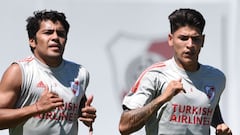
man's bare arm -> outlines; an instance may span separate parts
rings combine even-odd
[[[152,115],[153,114],[165,103],[170,100],[174,96],[180,92],[182,91],[185,92],[185,91],[181,82],[181,78],[180,80],[172,81],[169,83],[164,93],[163,93],[159,96],[146,105],[140,108],[125,111],[122,113],[119,125],[119,130],[122,135],[127,135],[136,131],[142,128]]]
[[[165,101],[159,98],[158,99],[154,99],[153,101],[141,108],[139,108],[132,110],[127,110],[122,113],[119,125],[119,131],[120,131],[122,135],[127,135],[136,131],[142,128],[149,119],[151,116],[153,114],[160,108]]]
[[[22,79],[21,72],[19,65],[15,64],[12,64],[6,71],[4,74],[0,83],[0,129],[4,129],[14,127],[30,118],[31,117],[37,114],[38,114],[50,111],[54,109],[58,106],[59,106],[63,105],[63,101],[62,99],[58,97],[58,95],[49,91],[48,92],[48,88],[44,90],[38,101],[34,104],[21,108],[16,109],[15,107],[14,107],[20,95]]]

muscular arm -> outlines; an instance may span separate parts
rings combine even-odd
[[[62,106],[63,104],[63,99],[59,98],[57,94],[49,91],[48,88],[46,88],[36,103],[22,108],[15,108],[14,105],[15,107],[17,101],[20,97],[22,78],[22,74],[20,68],[18,64],[12,64],[6,71],[4,74],[0,83],[0,129],[4,129],[14,127],[30,118],[31,117],[37,114],[48,112],[54,109],[58,106]]]
[[[22,82],[21,75],[21,71],[18,65],[16,64],[12,64],[6,71],[4,74],[0,83],[0,129],[3,129],[16,126],[18,124],[24,121],[35,114],[37,113],[36,106],[34,106],[34,105],[26,107],[22,109],[13,109],[19,96],[21,88],[21,80]]]
[[[165,99],[161,98],[161,96],[159,96],[159,97],[153,100],[148,104],[141,108],[139,108],[132,110],[127,110],[122,113],[119,125],[119,131],[120,131],[122,135],[127,135],[138,130],[142,128],[149,119],[154,112],[155,112],[166,102]]]
[[[136,131],[142,128],[149,119],[151,116],[153,114],[165,103],[171,99],[174,96],[181,91],[185,92],[182,85],[181,80],[176,80],[178,81],[173,81],[169,83],[164,93],[163,93],[159,96],[146,105],[140,108],[135,109],[131,110],[125,111],[122,113],[119,125],[119,131],[120,131],[122,135],[127,135]]]
[[[0,109],[0,129],[4,129],[14,127],[21,123],[25,121],[29,118],[33,116],[33,115],[37,113],[37,111],[33,104],[32,106],[25,107],[21,109]]]

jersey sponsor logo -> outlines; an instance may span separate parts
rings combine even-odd
[[[173,122],[185,124],[203,125],[210,125],[211,123],[211,118],[213,114],[214,110],[211,108],[196,106],[186,105],[176,104],[172,104],[173,112],[170,118],[170,121]]]
[[[64,106],[60,106],[58,107],[54,110],[50,112],[45,113],[34,116],[36,118],[42,119],[46,119],[58,121],[75,121],[78,117],[79,116],[78,111],[79,104],[70,102],[66,103],[64,103]],[[75,82],[71,82],[71,90],[73,91],[74,95],[79,95],[79,84],[78,80],[73,81]],[[44,90],[47,86],[47,84],[43,84],[45,83],[43,81],[39,81],[37,84],[38,89],[39,88],[44,88]],[[54,89],[58,88],[56,83],[54,83],[50,85],[51,91],[53,91],[54,93]]]
[[[172,49],[168,45],[167,38],[165,37],[161,38],[157,37],[157,38],[141,35],[133,34],[126,32],[122,32],[115,35],[110,41],[107,46],[107,52],[112,71],[112,75],[114,83],[116,88],[114,88],[116,94],[122,102],[123,97],[130,92],[136,91],[135,89],[131,90],[132,86],[133,86],[140,75],[146,68],[150,66],[154,63],[168,59],[172,57],[173,53]]]
[[[214,86],[210,86],[208,85],[204,87],[205,92],[210,101],[212,101],[214,99],[215,95],[215,87]]]
[[[56,109],[50,112],[42,113],[44,114],[39,114],[33,117],[40,119],[43,119],[48,120],[46,119],[57,121],[76,121],[79,116],[78,111],[79,104],[74,103],[70,102],[71,103],[65,103],[64,106],[57,107]]]

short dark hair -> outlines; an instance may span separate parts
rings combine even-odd
[[[188,26],[192,27],[197,28],[201,35],[204,29],[205,24],[205,20],[201,13],[193,9],[187,8],[180,8],[171,13],[168,18],[170,22],[170,29],[171,33],[174,33],[176,31],[181,27]]]
[[[43,10],[39,11],[34,11],[33,13],[34,15],[29,17],[26,19],[27,23],[26,27],[28,34],[28,38],[30,39],[34,39],[38,30],[40,29],[40,25],[42,21],[50,20],[55,23],[57,21],[59,21],[63,26],[66,32],[66,34],[68,33],[70,25],[69,24],[64,13],[52,10],[48,11],[46,10]]]

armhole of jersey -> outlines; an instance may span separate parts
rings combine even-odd
[[[19,93],[15,106],[17,108],[23,106],[20,104],[24,104],[27,96],[26,97],[26,93],[29,93],[25,91],[28,89],[26,88],[30,86],[26,80],[26,77],[29,72],[25,72],[23,64],[20,62],[14,62],[11,64],[17,64],[19,66],[21,73],[21,85]],[[19,98],[20,97],[22,98]]]
[[[24,82],[25,82],[26,77],[25,79],[25,75],[24,71],[25,73],[23,66],[20,62],[14,62],[11,64],[17,64],[19,66],[21,73],[21,81],[22,79],[21,84],[21,93],[22,91],[25,87],[26,87]]]
[[[83,82],[83,84],[82,84],[85,91],[86,91],[87,86],[88,88],[89,80],[89,74],[87,70],[85,68],[81,67],[80,68],[80,75],[79,79],[80,77],[80,82]]]

